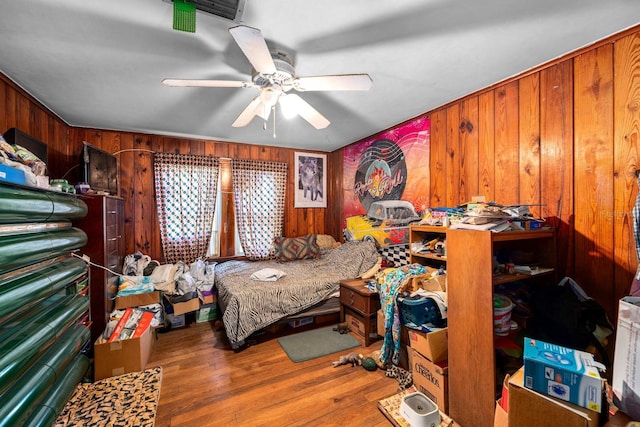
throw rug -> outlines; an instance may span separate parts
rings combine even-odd
[[[360,342],[348,333],[341,334],[330,326],[322,328],[310,330],[303,332],[278,338],[278,342],[291,360],[296,363],[316,358],[360,346]]]
[[[57,418],[55,427],[85,426],[150,427],[154,426],[162,379],[162,367],[156,367],[145,371],[130,373],[105,379],[91,383],[82,383],[78,385],[74,393]]]

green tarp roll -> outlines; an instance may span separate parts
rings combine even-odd
[[[0,392],[6,390],[40,353],[51,345],[55,338],[65,332],[68,327],[79,319],[89,309],[89,302],[87,298],[80,296],[70,296],[63,298],[59,298],[59,302],[45,310],[39,315],[34,317],[31,322],[22,322],[15,333],[7,333],[1,338],[0,355]]]
[[[82,379],[88,368],[89,364],[89,360],[84,354],[78,354],[68,367],[66,371],[55,383],[50,389],[47,394],[23,423],[22,427],[49,427],[53,425],[69,399],[70,399],[79,383]]]
[[[26,310],[38,302],[59,291],[69,284],[78,279],[87,272],[87,267],[85,262],[77,258],[69,258],[58,262],[54,263],[42,269],[22,274],[0,283],[0,321],[10,315],[15,315]]]
[[[0,426],[22,426],[24,421],[40,402],[63,373],[85,343],[90,338],[90,334],[85,326],[77,324],[70,328],[33,363],[0,397]]]
[[[0,236],[0,265],[3,271],[9,271],[57,256],[62,255],[85,246],[87,242],[87,236],[85,232],[77,228],[72,228],[59,231],[53,231],[44,233],[24,234],[4,236]]]
[[[0,190],[0,223],[4,224],[70,220],[84,218],[88,210],[86,205],[83,201],[72,195],[58,193],[51,191],[15,187],[1,185]]]

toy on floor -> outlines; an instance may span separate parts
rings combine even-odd
[[[346,324],[339,324],[333,328],[333,331],[336,331],[340,333],[341,334],[346,334],[350,332],[350,329],[348,325]]]
[[[375,371],[378,367],[375,360],[371,357],[364,357],[361,362],[362,367],[368,371]]]
[[[344,365],[351,364],[351,367],[360,366],[362,362],[362,356],[354,352],[349,353],[349,354],[341,356],[338,361],[332,362],[334,368],[338,366]]]
[[[399,383],[399,387],[402,389],[405,389],[413,384],[412,373],[392,364],[391,363],[386,372],[386,376],[397,379]]]

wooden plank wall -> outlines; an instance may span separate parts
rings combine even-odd
[[[487,199],[505,203],[526,203],[543,204],[537,209],[558,231],[557,251],[561,273],[575,277],[587,292],[603,304],[614,319],[618,299],[627,293],[637,265],[631,211],[636,198],[640,121],[640,28],[634,28],[583,50],[427,113],[431,118],[431,206],[449,206],[468,201],[472,195],[483,194]],[[49,147],[49,168],[51,177],[60,177],[77,164],[82,140],[112,152],[124,150],[119,156],[121,168],[120,193],[126,200],[126,237],[128,253],[139,250],[161,260],[159,236],[155,208],[151,151],[203,154],[228,157],[285,161],[293,168],[294,150],[287,149],[94,129],[72,128],[2,75],[0,79],[0,131],[16,127],[43,140]],[[293,209],[293,171],[287,194],[288,205],[285,220],[285,235],[294,236],[309,232],[328,233],[340,238],[342,231],[342,149],[328,154],[328,209]]]
[[[126,254],[138,251],[150,255],[153,259],[162,260],[161,246],[155,199],[153,176],[153,152],[170,152],[182,154],[207,155],[225,158],[236,158],[283,162],[289,165],[289,178],[287,186],[284,236],[295,236],[311,233],[325,233],[325,219],[327,208],[294,208],[294,154],[296,150],[255,145],[180,138],[126,132],[91,129],[71,128],[69,140],[78,156],[83,140],[112,153],[118,152],[120,170],[119,195],[125,199],[125,222]],[[333,166],[329,162],[329,176],[334,176]],[[332,187],[328,184],[328,196],[331,200]]]
[[[592,297],[605,306],[611,319],[615,319],[619,298],[627,294],[637,265],[632,223],[632,210],[638,190],[636,172],[640,167],[638,156],[640,124],[640,32],[637,28],[522,75],[451,103],[428,113],[431,118],[431,206],[455,206],[478,194],[498,203],[536,204],[535,212],[544,217],[557,229],[557,250],[560,274],[574,277]]]
[[[48,144],[48,168],[51,175],[60,177],[66,173],[69,162],[68,154],[69,138],[69,126],[53,113],[27,94],[4,75],[0,74],[0,132],[2,133],[11,128],[17,128]]]

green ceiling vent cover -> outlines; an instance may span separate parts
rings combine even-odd
[[[196,33],[196,4],[181,0],[174,0],[173,29],[181,31]]]

